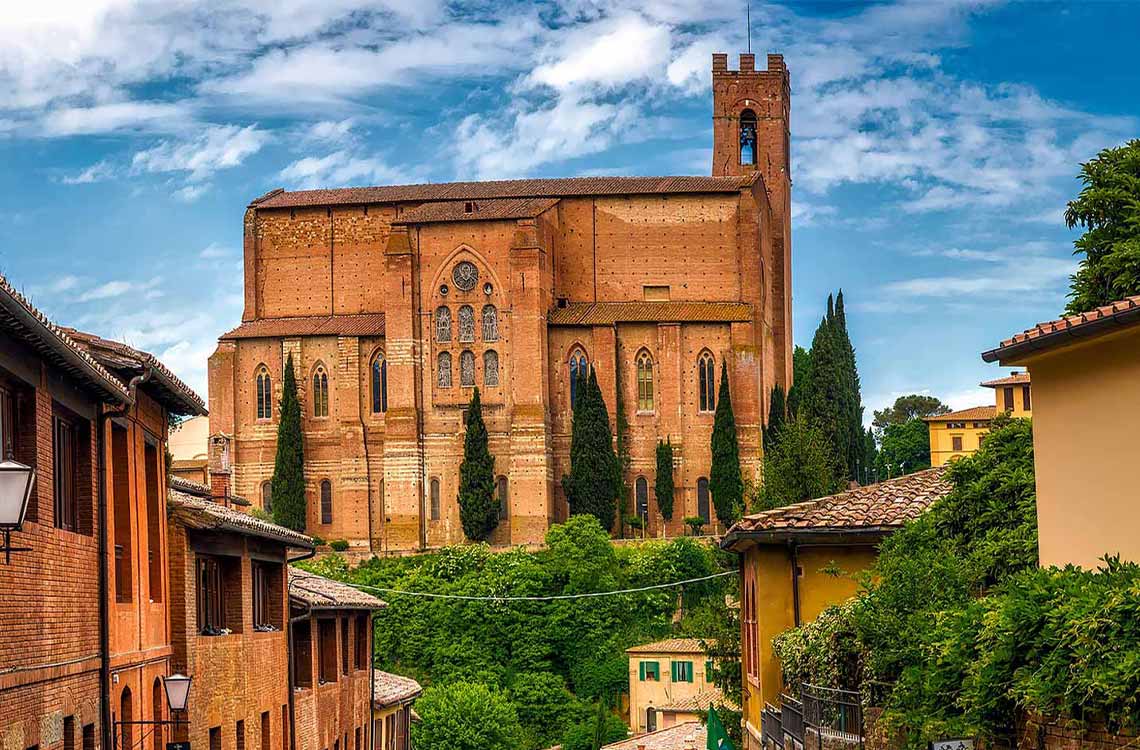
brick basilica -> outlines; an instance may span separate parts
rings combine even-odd
[[[727,364],[744,471],[750,480],[758,479],[767,393],[791,379],[789,76],[781,55],[768,55],[766,70],[756,70],[754,56],[743,53],[733,71],[724,53],[713,58],[713,157],[710,177],[585,177],[270,192],[250,203],[244,218],[244,313],[240,325],[222,336],[209,364],[210,478],[260,507],[269,504],[283,368],[292,354],[303,412],[309,532],[327,540],[346,539],[357,553],[415,550],[463,541],[456,496],[463,445],[462,413],[474,386],[480,387],[498,484],[501,521],[491,541],[497,544],[539,544],[549,526],[568,516],[559,478],[569,472],[573,371],[593,365],[611,415],[620,401],[630,428],[632,509],[648,518],[649,534],[680,534],[684,516],[713,516],[708,489],[713,411],[722,362]],[[668,437],[674,447],[675,505],[672,521],[663,522],[653,496],[656,443]]]

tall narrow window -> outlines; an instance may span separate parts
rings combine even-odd
[[[436,309],[436,340],[439,342],[450,342],[452,337],[452,319],[450,307],[441,306]]]
[[[129,687],[125,687],[121,695],[120,704],[119,720],[121,729],[121,734],[120,739],[122,748],[133,748],[133,741],[135,725],[133,715],[133,703],[131,691]]]
[[[711,522],[710,504],[709,483],[708,479],[704,477],[700,477],[697,482],[697,495],[698,515],[707,523]]]
[[[162,522],[162,512],[166,509],[161,504],[159,481],[162,476],[158,446],[148,438],[145,447],[145,468],[148,568],[149,599],[153,602],[163,601],[162,578],[164,559],[161,546]]]
[[[382,352],[378,352],[373,358],[371,368],[372,414],[379,414],[387,411],[387,379],[386,360]]]
[[[1004,406],[1004,410],[1007,411],[1012,412],[1014,408],[1014,389],[1010,387],[1003,388]]]
[[[1031,411],[1031,405],[1030,386],[1026,385],[1022,385],[1022,393],[1023,409],[1026,411]]]
[[[261,750],[271,750],[271,737],[270,716],[268,711],[262,711],[260,718],[260,746]]]
[[[72,531],[78,531],[79,500],[78,496],[79,490],[78,478],[79,472],[79,430],[75,422],[57,414],[54,418],[53,440],[55,527]],[[125,462],[121,470],[126,471]]]
[[[475,321],[473,308],[469,305],[463,305],[458,310],[458,341],[462,343],[470,343],[475,341]]]
[[[699,402],[699,411],[704,412],[712,412],[715,408],[715,374],[714,359],[711,353],[706,351],[701,354],[698,360]]]
[[[272,514],[272,481],[266,481],[261,484],[262,509],[267,513]]]
[[[312,660],[313,638],[310,619],[301,619],[291,625],[292,637],[292,651],[294,680],[297,687],[304,688],[312,687]],[[288,725],[288,721],[282,721],[283,733]],[[283,720],[287,715],[283,710]]]
[[[450,352],[440,352],[437,359],[437,383],[439,388],[450,388],[452,385],[452,358]]]
[[[197,560],[197,615],[199,632],[203,635],[220,635],[226,626],[223,585],[222,566],[217,557],[199,556]]]
[[[460,383],[461,387],[473,387],[476,381],[475,372],[475,361],[474,354],[469,350],[464,350],[460,355]]]
[[[482,318],[482,340],[486,342],[493,342],[499,339],[498,326],[497,311],[494,305],[488,304],[482,308],[481,316]]]
[[[312,380],[313,400],[313,416],[319,418],[328,417],[329,413],[329,396],[328,377],[327,372],[323,364],[317,366],[314,371]]]
[[[0,383],[0,460],[14,459],[16,455],[16,411],[14,394]]]
[[[756,147],[757,139],[757,119],[755,113],[749,109],[744,109],[740,116],[740,164],[745,165],[755,165],[757,161]]]
[[[585,353],[580,350],[576,350],[570,355],[569,366],[570,388],[570,398],[571,410],[575,406],[578,393],[579,380],[586,377],[588,373],[588,361]]]
[[[441,513],[440,492],[440,480],[437,478],[432,478],[430,482],[430,516],[431,520],[436,521],[440,520]]]
[[[258,369],[256,376],[257,419],[262,420],[267,420],[272,419],[272,389],[271,380],[267,366],[261,365]]]
[[[639,476],[636,480],[635,484],[636,504],[636,510],[638,517],[647,520],[649,513],[648,487],[646,478]]]
[[[636,362],[636,367],[638,391],[638,412],[654,412],[653,365],[652,359],[648,352],[643,350],[638,356]]]
[[[320,483],[320,502],[321,524],[331,524],[333,519],[332,493],[330,480],[326,479]]]
[[[130,447],[128,430],[115,422],[111,424],[111,459],[113,531],[114,549],[114,571],[116,602],[133,602],[133,555],[132,548],[133,526],[131,518],[131,510],[133,490],[129,464]]]
[[[483,353],[484,386],[497,386],[500,384],[499,377],[499,360],[497,352],[493,350],[488,350]]]
[[[508,481],[506,476],[499,476],[496,481],[496,488],[499,506],[499,520],[507,519],[509,515]]]
[[[158,721],[162,721],[165,702],[161,680],[157,677],[152,684],[152,693],[151,697],[152,707],[152,719]],[[163,727],[160,723],[151,727],[151,742],[152,750],[160,750],[164,747],[163,736]]]

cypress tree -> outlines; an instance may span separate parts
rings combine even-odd
[[[304,480],[304,456],[300,406],[291,353],[287,359],[284,375],[282,396],[279,406],[280,413],[274,470],[271,486],[273,520],[280,525],[302,533],[306,529],[307,505]]]
[[[793,419],[800,414],[801,405],[804,399],[804,394],[810,392],[812,374],[810,351],[796,345],[793,356],[793,382],[786,395],[786,415],[788,419]]]
[[[839,339],[836,332],[833,296],[829,295],[826,314],[821,320],[814,334],[811,349],[811,373],[810,389],[804,393],[802,408],[810,425],[821,432],[828,446],[837,475],[844,477],[847,473],[849,450],[845,421],[841,417],[846,391],[843,382],[843,358]]]
[[[783,388],[777,384],[771,389],[768,420],[763,432],[763,445],[765,452],[773,447],[780,429],[785,422],[787,414],[787,407]]]
[[[482,417],[479,389],[475,388],[471,401],[464,417],[465,426],[464,457],[460,467],[460,482],[458,498],[461,522],[466,536],[473,541],[485,541],[498,524],[498,506],[495,500],[494,462],[488,448],[488,434]]]
[[[726,364],[722,359],[722,371],[711,441],[712,464],[710,472],[709,485],[718,520],[727,526],[736,521],[743,513],[743,485],[734,415],[731,403]]]
[[[574,410],[571,444],[571,472],[563,477],[562,482],[570,507],[571,514],[593,514],[608,532],[613,527],[615,500],[619,496],[620,481],[620,464],[614,452],[608,414],[594,371],[591,366],[588,376],[581,376],[576,387],[577,399]]]
[[[841,381],[840,423],[842,428],[841,435],[847,444],[847,459],[846,476],[857,481],[865,474],[867,464],[865,436],[862,424],[863,408],[861,401],[861,390],[855,354],[846,325],[843,293],[840,289],[835,302],[834,329],[840,360],[839,374]]]
[[[670,442],[659,440],[656,450],[656,465],[655,494],[659,510],[662,516],[666,521],[671,520],[673,515],[674,495],[673,470],[673,450]]]

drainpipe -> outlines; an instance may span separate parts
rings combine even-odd
[[[100,710],[102,730],[102,744],[105,749],[114,747],[110,699],[111,668],[110,664],[109,621],[108,541],[106,484],[107,464],[105,453],[107,447],[105,433],[107,423],[112,419],[128,415],[136,400],[138,386],[150,379],[154,371],[148,365],[143,373],[129,380],[127,401],[122,408],[111,411],[100,411],[96,423],[97,476],[98,486],[97,494],[98,552],[99,568],[98,572],[100,665]]]
[[[794,617],[794,625],[798,628],[801,624],[801,613],[799,584],[798,543],[792,540],[789,544],[791,565],[792,585]]]

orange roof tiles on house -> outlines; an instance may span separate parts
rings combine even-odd
[[[732,701],[726,698],[720,690],[713,686],[690,697],[680,699],[665,705],[657,706],[658,711],[670,713],[689,713],[706,712],[711,705],[727,708],[734,711],[740,711],[739,707]]]
[[[1008,376],[982,382],[980,386],[993,388],[1011,385],[1028,384],[1031,382],[1029,373],[1025,371],[1012,373]]]
[[[1097,308],[1091,311],[1044,322],[1002,341],[999,346],[982,354],[982,359],[987,362],[1001,362],[1012,361],[1030,353],[1044,351],[1079,340],[1105,334],[1140,322],[1140,295],[1135,295]]]
[[[375,708],[382,708],[406,702],[419,696],[422,691],[422,687],[415,679],[376,670],[373,677],[373,704]]]
[[[676,653],[681,654],[705,653],[698,638],[673,638],[636,646],[627,649],[626,654]]]
[[[986,406],[977,406],[951,412],[945,414],[923,417],[923,421],[930,422],[966,421],[975,420],[992,420],[996,415],[996,407],[992,405]]]
[[[253,201],[251,207],[261,209],[429,201],[468,200],[503,198],[569,197],[576,196],[738,192],[760,180],[759,173],[745,176],[710,177],[694,176],[630,177],[603,176],[593,177],[525,179],[494,181],[437,183],[291,191],[275,190]]]
[[[751,305],[746,303],[724,302],[602,302],[598,303],[574,303],[552,310],[548,319],[550,325],[579,326],[604,325],[625,322],[747,322],[751,320]]]
[[[560,198],[523,198],[521,199],[489,199],[458,201],[434,202],[426,203],[404,212],[394,224],[417,224],[472,221],[511,220],[537,217],[559,203]]]
[[[170,517],[192,529],[229,531],[284,543],[288,546],[311,550],[316,546],[310,537],[282,526],[257,518],[250,514],[226,506],[208,499],[209,487],[172,476],[168,490],[168,510]]]
[[[699,722],[685,722],[668,728],[640,735],[614,743],[603,746],[603,750],[672,750],[703,750],[707,742],[707,729]]]
[[[221,335],[220,340],[281,337],[296,336],[385,336],[385,319],[384,312],[348,315],[268,318],[245,322],[234,329]]]
[[[936,467],[882,482],[849,490],[845,492],[747,516],[732,526],[723,539],[721,547],[732,550],[740,543],[746,541],[781,542],[793,539],[818,538],[822,536],[885,535],[925,512],[933,502],[945,496],[953,487],[943,479],[945,467]]]
[[[288,572],[288,586],[290,599],[312,610],[347,609],[358,609],[375,610],[387,607],[386,603],[378,598],[346,584],[291,566]]]

